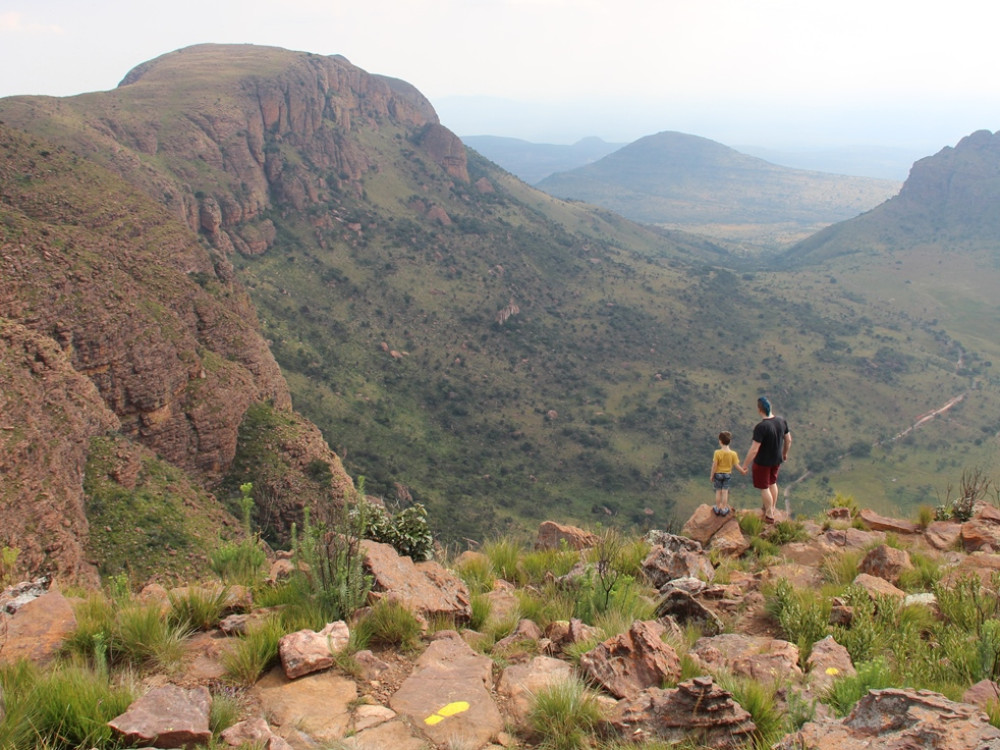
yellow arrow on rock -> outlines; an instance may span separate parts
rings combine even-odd
[[[446,718],[466,711],[470,708],[470,703],[463,701],[457,701],[446,705],[430,716],[425,719],[424,723],[430,726],[436,725]]]

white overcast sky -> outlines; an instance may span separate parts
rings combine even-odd
[[[112,88],[137,64],[182,47],[205,42],[271,45],[321,54],[341,54],[366,71],[402,78],[416,86],[437,108],[443,123],[460,135],[492,134],[566,144],[591,134],[621,143],[664,130],[680,130],[728,143],[784,147],[870,144],[925,148],[931,153],[978,129],[1000,130],[999,4],[989,0],[559,0],[183,0],[152,4],[133,0],[0,0],[0,96],[22,94],[69,95]]]

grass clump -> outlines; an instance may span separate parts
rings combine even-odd
[[[278,645],[280,640],[287,632],[278,618],[269,617],[257,626],[250,629],[238,639],[234,646],[223,654],[222,661],[226,676],[232,683],[245,686],[252,686],[262,674],[277,662],[279,655]]]
[[[720,687],[732,693],[734,700],[750,714],[756,727],[753,737],[753,747],[762,750],[770,748],[788,732],[788,721],[786,713],[781,709],[777,699],[778,682],[764,683],[748,678],[739,678],[728,675],[718,675],[716,680]]]
[[[215,627],[219,622],[228,605],[230,591],[229,587],[225,586],[213,590],[200,587],[189,587],[181,594],[169,593],[170,610],[167,615],[168,623],[187,631],[204,631]]]
[[[60,664],[46,671],[26,662],[0,666],[0,685],[4,699],[5,714],[0,722],[0,746],[7,750],[33,750],[37,748],[108,748],[120,746],[107,722],[124,712],[136,697],[128,686],[113,683],[105,666],[92,667],[79,661]]]
[[[831,605],[831,600],[810,589],[795,590],[786,579],[780,579],[766,595],[766,609],[779,623],[787,639],[798,646],[800,666],[805,667],[814,643],[824,638],[828,633]]]
[[[421,633],[421,624],[407,608],[398,602],[382,599],[376,603],[354,628],[360,632],[359,638],[366,642],[394,646],[403,650],[413,650],[417,646]]]
[[[596,696],[578,679],[566,679],[541,690],[535,696],[529,715],[529,723],[538,740],[538,747],[547,750],[575,750],[591,747],[598,727],[603,718]]]
[[[518,584],[524,583],[524,574],[520,567],[521,554],[523,550],[522,545],[510,538],[502,537],[483,544],[482,551],[490,562],[493,571],[496,576],[511,583]]]

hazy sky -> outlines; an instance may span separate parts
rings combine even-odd
[[[783,147],[871,144],[926,148],[928,155],[977,129],[1000,130],[1000,83],[996,51],[1000,4],[984,0],[623,0],[349,0],[180,0],[152,5],[136,0],[0,0],[0,96],[19,94],[67,95],[112,88],[137,64],[182,47],[203,42],[262,44],[323,54],[341,54],[366,71],[402,78],[416,86],[437,108],[443,123],[461,135],[493,134],[564,144],[589,135],[623,143],[662,130],[680,130],[727,143]]]

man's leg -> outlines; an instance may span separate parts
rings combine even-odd
[[[761,489],[761,493],[762,509],[764,517],[773,517],[773,507],[770,490],[770,487]]]

